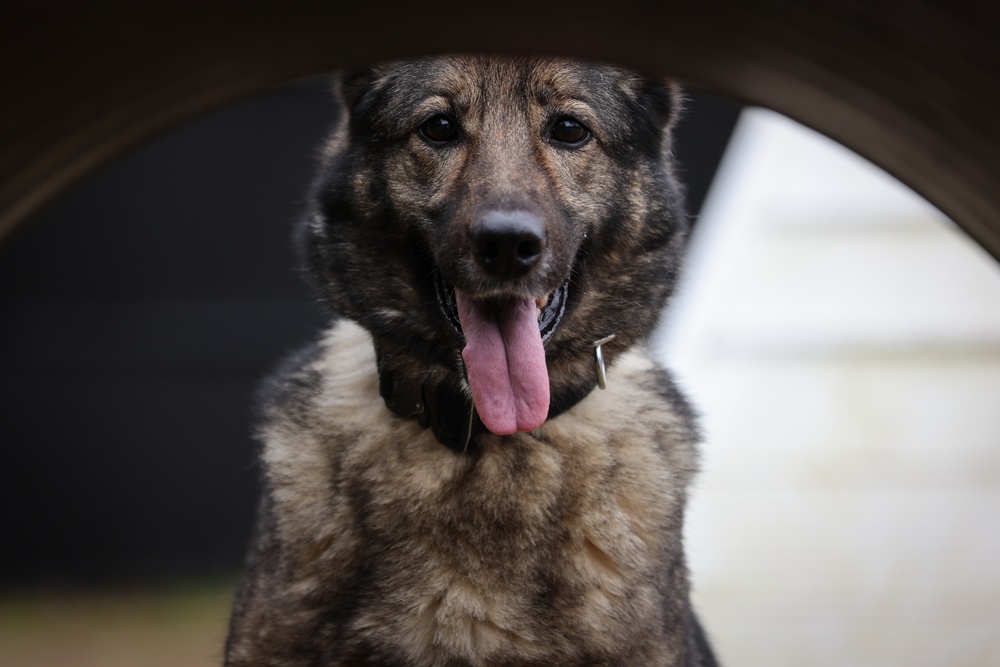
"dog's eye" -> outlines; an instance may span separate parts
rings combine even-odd
[[[589,130],[581,123],[575,119],[567,116],[557,118],[551,129],[551,138],[558,142],[573,147],[582,145],[590,136]]]
[[[443,143],[448,142],[456,138],[458,134],[458,129],[457,124],[452,117],[446,114],[437,114],[424,122],[419,129],[421,135],[430,142],[437,143]]]

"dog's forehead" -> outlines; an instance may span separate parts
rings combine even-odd
[[[639,87],[639,77],[629,72],[608,65],[588,64],[564,59],[468,56],[451,56],[399,64],[387,77],[397,99],[406,99],[409,105],[416,106],[426,99],[435,97],[447,99],[456,108],[469,110],[509,102],[534,102],[543,106],[575,99],[598,109],[608,100],[617,98],[623,94],[632,98]]]
[[[608,97],[617,97],[623,94],[633,98],[639,89],[639,77],[632,73],[608,65],[592,64],[562,60],[536,60],[528,73],[528,82],[530,90],[541,103],[557,102],[566,99],[577,99],[597,106]]]

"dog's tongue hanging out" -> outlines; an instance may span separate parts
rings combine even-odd
[[[459,317],[466,341],[463,355],[476,408],[482,422],[491,432],[501,435],[538,428],[546,419],[549,406],[549,385],[543,344],[538,325],[535,299],[492,301],[473,300],[456,288],[455,293]]]

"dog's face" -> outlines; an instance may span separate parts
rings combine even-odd
[[[671,288],[682,226],[680,197],[669,159],[669,130],[676,116],[677,94],[672,88],[616,68],[565,61],[474,57],[451,57],[390,65],[341,78],[340,88],[346,115],[331,140],[317,192],[318,204],[307,225],[314,268],[334,307],[368,327],[381,347],[409,351],[429,367],[439,364],[466,374],[484,423],[496,433],[537,428],[548,411],[550,389],[583,381],[589,342],[614,333],[623,347],[648,330]],[[455,352],[464,350],[464,370]]]

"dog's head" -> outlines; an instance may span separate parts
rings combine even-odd
[[[327,147],[312,209],[304,226],[313,275],[334,308],[370,330],[384,362],[406,374],[467,380],[484,424],[498,434],[534,429],[544,421],[553,403],[573,402],[595,386],[591,342],[615,333],[609,358],[649,331],[673,285],[684,228],[680,191],[672,171],[670,133],[680,103],[677,87],[613,67],[550,59],[449,57],[394,64],[342,76],[337,83],[344,114]]]

